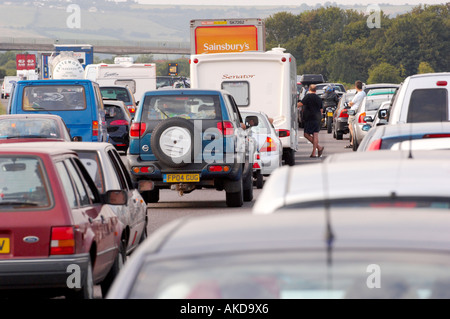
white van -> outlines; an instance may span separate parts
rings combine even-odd
[[[156,90],[156,63],[118,63],[116,64],[91,64],[86,66],[84,75],[85,79],[89,79],[97,83],[101,86],[111,86],[116,85],[128,87],[133,94],[137,104],[143,96],[145,92],[152,90]]]
[[[5,76],[1,87],[1,98],[4,99],[8,98],[10,96],[13,83],[14,83],[20,80],[20,77],[18,76]]]
[[[298,149],[297,93],[296,59],[290,54],[285,52],[284,48],[275,48],[270,51],[264,52],[255,51],[191,55],[190,64],[190,70],[191,88],[210,89],[222,89],[231,93],[235,100],[240,110],[259,111],[266,113],[273,121],[273,125],[278,132],[283,145],[283,159],[286,165],[295,165],[295,153]]]
[[[450,120],[450,96],[449,92],[450,82],[450,72],[419,74],[407,77],[398,89],[392,101],[391,107],[389,111],[388,119],[388,124],[393,124],[419,122],[441,122]],[[378,116],[382,117],[381,112]]]

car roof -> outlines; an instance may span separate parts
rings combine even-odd
[[[264,186],[263,190],[253,206],[253,211],[260,213],[270,213],[282,207],[299,203],[312,202],[324,202],[331,199],[374,198],[405,197],[413,196],[436,197],[450,197],[450,167],[448,163],[450,156],[450,152],[442,150],[438,151],[416,151],[410,160],[408,151],[385,151],[340,153],[329,156],[321,163],[289,167],[285,166],[278,169],[274,172]]]
[[[7,148],[21,147],[24,148],[36,148],[41,149],[44,151],[55,149],[62,150],[73,150],[77,149],[82,150],[100,150],[104,149],[108,147],[115,147],[111,144],[106,142],[74,142],[50,141],[46,142],[44,141],[42,142],[18,143],[14,143],[0,144],[0,149]]]
[[[287,211],[279,214],[265,215],[255,215],[242,212],[230,215],[218,215],[186,218],[169,224],[154,236],[150,243],[144,243],[142,250],[150,254],[156,253],[160,256],[174,256],[206,254],[219,254],[229,252],[246,252],[258,250],[267,250],[307,248],[326,249],[326,218],[324,209],[307,209],[300,212],[293,212]],[[330,208],[329,213],[331,227],[335,237],[333,244],[335,248],[431,249],[450,251],[450,234],[448,230],[450,226],[450,214],[445,210],[394,208],[371,208],[366,209]]]
[[[172,88],[174,89],[166,90],[162,90],[158,89],[158,90],[147,91],[144,95],[171,95],[184,94],[188,95],[203,94],[216,94],[220,93],[225,94],[229,94],[229,92],[224,90],[201,89],[183,88]]]
[[[0,115],[0,119],[7,119],[20,118],[18,119],[29,118],[31,119],[36,118],[44,118],[58,120],[64,121],[63,120],[61,117],[61,116],[54,114],[34,113],[32,114],[6,114]]]
[[[75,154],[75,152],[69,149],[55,148],[51,147],[47,148],[40,147],[38,142],[32,142],[28,143],[10,143],[0,144],[0,155],[12,154],[31,155],[48,155],[52,156],[55,155],[71,153]],[[44,143],[48,143],[57,145],[66,142],[42,142]]]
[[[385,125],[376,127],[377,130],[382,130],[382,138],[398,136],[405,136],[425,134],[436,134],[441,133],[446,134],[450,134],[450,122],[422,122],[418,123],[402,123],[394,125]]]

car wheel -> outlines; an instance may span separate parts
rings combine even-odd
[[[289,148],[290,149],[284,149],[283,152],[283,158],[285,165],[294,166],[295,164],[295,154],[294,150]]]
[[[119,245],[119,250],[113,265],[109,272],[105,278],[100,284],[103,298],[105,298],[108,292],[111,287],[113,282],[123,267],[124,264],[126,260],[126,256],[125,243],[124,241],[121,241]]]
[[[139,241],[138,245],[142,244],[148,236],[147,227],[147,222],[146,220],[145,225],[143,231],[139,240]]]
[[[332,131],[332,119],[331,117],[327,117],[327,133],[331,133]]]
[[[253,200],[253,182],[252,171],[250,171],[245,178],[243,184],[243,200],[248,202]]]
[[[153,131],[150,143],[152,151],[158,160],[171,167],[178,168],[183,167],[193,162],[194,158],[194,144],[195,128],[193,123],[187,119],[179,118],[170,118],[159,123]]]
[[[261,172],[261,171],[258,170],[256,173],[256,185],[257,189],[262,189],[263,187],[263,176]]]
[[[71,288],[68,294],[66,294],[66,298],[69,299],[93,299],[94,297],[94,286],[93,275],[92,264],[90,256],[89,255],[88,263],[86,271],[86,275],[80,289],[76,290],[72,289]]]
[[[226,203],[228,207],[240,207],[242,206],[244,201],[243,190],[243,183],[242,178],[241,176],[240,183],[240,190],[236,192],[226,192]]]
[[[356,137],[353,142],[353,151],[357,151],[357,150],[359,146],[358,141],[357,143]]]
[[[146,202],[147,203],[156,203],[158,202],[160,197],[159,190],[158,188],[157,188],[150,191],[143,191],[141,194],[144,199]]]
[[[343,138],[343,133],[341,132],[336,132],[336,139],[338,140],[342,140]]]

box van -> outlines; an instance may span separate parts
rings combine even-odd
[[[441,122],[450,120],[450,114],[449,110],[450,104],[450,96],[449,92],[450,72],[419,74],[407,77],[397,90],[393,98],[388,117],[388,123],[392,124],[422,122]],[[386,114],[378,114],[382,118]]]
[[[91,64],[86,66],[84,75],[85,79],[88,79],[98,83],[101,86],[109,86],[116,85],[128,87],[134,95],[137,104],[138,104],[145,92],[151,90],[156,90],[156,63],[150,63],[145,64],[141,63],[119,63],[117,64]]]
[[[1,87],[1,98],[4,99],[10,97],[12,85],[16,82],[20,80],[20,77],[18,76],[5,76]]]
[[[7,111],[8,114],[37,114],[41,113],[58,115],[63,119],[70,131],[71,136],[76,140],[81,141],[104,142],[108,141],[107,128],[102,98],[98,84],[89,80],[81,79],[75,79],[71,80],[30,80],[18,81],[14,86],[10,102]]]
[[[248,110],[264,112],[273,120],[273,124],[278,133],[283,146],[283,159],[285,164],[295,165],[295,153],[298,149],[297,79],[295,58],[290,53],[285,53],[283,48],[275,48],[270,51],[260,52],[255,51],[227,53],[218,53],[191,55],[190,73],[191,81],[191,88],[212,89],[221,89],[230,92],[241,111]]]

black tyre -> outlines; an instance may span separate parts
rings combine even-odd
[[[193,123],[187,119],[174,117],[160,122],[155,128],[152,133],[150,144],[153,153],[159,161],[171,167],[177,168],[186,166],[194,161],[194,144],[195,128]]]
[[[70,290],[66,296],[67,299],[93,299],[94,297],[94,287],[93,274],[91,258],[89,256],[88,265],[86,271],[86,275],[82,283],[81,284],[81,288],[77,290],[73,289],[70,289]]]
[[[159,189],[153,189],[155,190],[147,191],[143,191],[141,194],[144,199],[146,202],[147,203],[156,203],[159,201],[160,195]]]
[[[332,131],[332,119],[331,117],[327,117],[327,133],[329,133],[329,135]]]
[[[338,140],[342,140],[343,138],[343,133],[341,132],[336,132],[336,139]]]
[[[226,192],[226,203],[228,207],[240,207],[242,206],[244,201],[243,190],[243,184],[242,179],[241,177],[240,184],[240,191],[234,192]]]
[[[353,151],[357,151],[357,150],[359,146],[358,142],[356,141],[356,137],[353,141]]]
[[[250,171],[245,178],[243,182],[243,200],[248,202],[253,200],[253,181],[252,172]]]
[[[284,149],[283,152],[283,158],[285,165],[294,166],[295,164],[295,152],[294,150],[289,148],[290,149]]]
[[[264,183],[263,179],[263,175],[262,175],[261,171],[257,171],[256,174],[256,185],[257,189],[262,189],[263,187],[263,183]]]
[[[109,272],[105,278],[100,284],[103,298],[105,298],[108,292],[111,287],[113,282],[123,267],[124,264],[126,260],[126,252],[125,243],[126,242],[122,241],[119,245],[119,250],[113,265]]]

